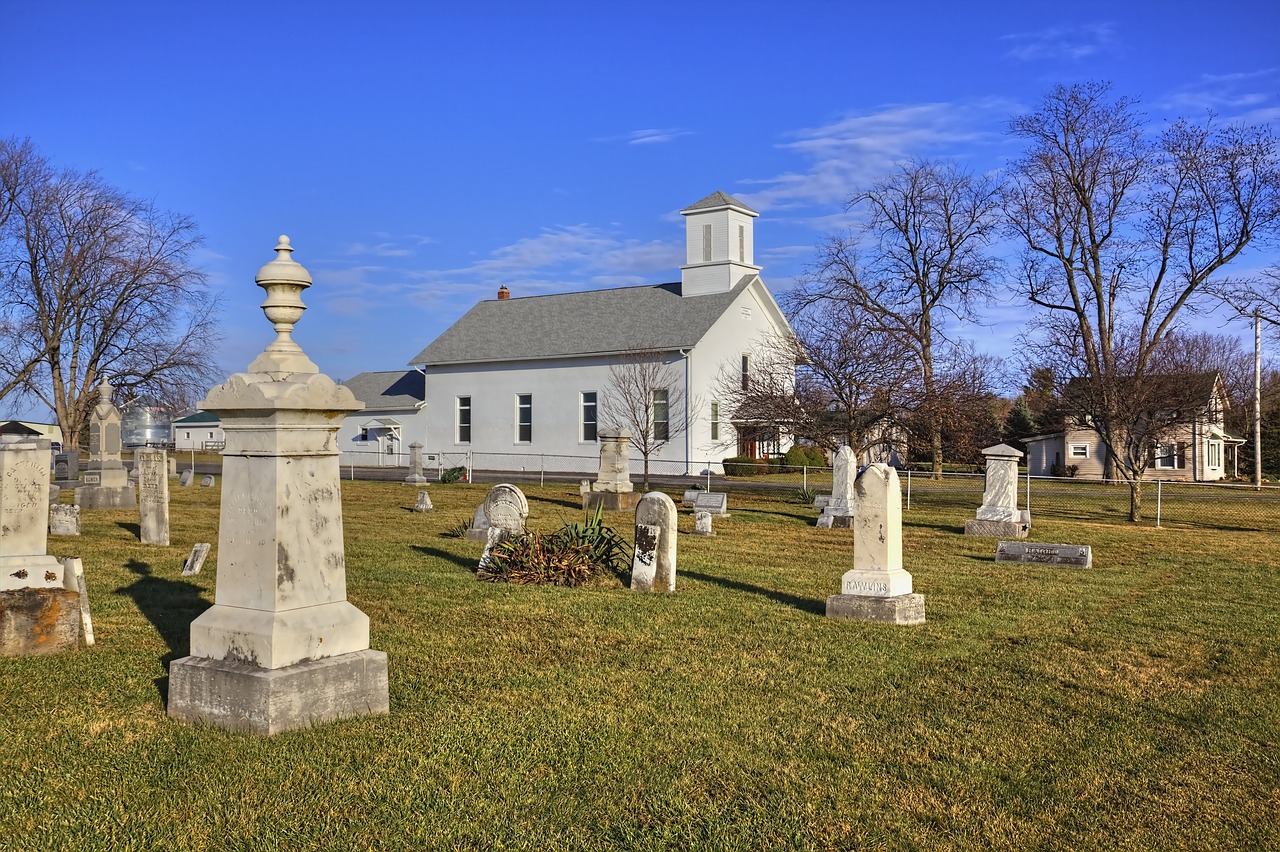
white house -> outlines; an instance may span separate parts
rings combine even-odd
[[[342,383],[366,407],[345,417],[337,436],[342,464],[403,466],[408,464],[409,445],[415,442],[425,444],[426,432],[424,377],[418,370],[402,370],[361,373]]]
[[[655,473],[697,473],[709,465],[718,472],[722,458],[738,454],[757,456],[785,451],[787,435],[751,435],[746,429],[735,430],[731,414],[718,398],[718,380],[725,370],[737,371],[748,381],[754,354],[769,336],[793,333],[754,264],[753,223],[759,213],[723,192],[717,192],[681,211],[686,223],[686,261],[678,283],[512,298],[504,286],[494,298],[477,304],[409,362],[426,373],[426,450],[451,457],[471,453],[477,466],[511,468],[542,464],[548,469],[595,469],[597,428],[609,425],[602,416],[611,381],[610,368],[641,352],[663,361],[674,387],[654,390],[653,408],[657,429],[678,419],[685,429],[669,429],[676,437],[650,457]],[[669,399],[685,399],[681,410],[670,410]]]
[[[199,411],[190,415],[173,420],[170,425],[174,450],[221,451],[225,443],[225,436],[218,415],[209,412]]]

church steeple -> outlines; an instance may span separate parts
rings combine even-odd
[[[746,275],[756,273],[762,268],[753,264],[753,221],[760,213],[721,191],[717,191],[679,212],[686,217],[686,263],[682,268],[682,295],[688,297],[729,291]]]

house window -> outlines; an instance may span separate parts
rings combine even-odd
[[[191,436],[191,432],[187,431],[183,434],[185,435],[185,440],[190,440]]]
[[[746,391],[749,389],[749,381],[750,359],[749,354],[741,354],[741,390]]]
[[[1207,445],[1207,466],[1214,469],[1221,468],[1222,464],[1222,454],[1223,444],[1219,441],[1209,441]]]
[[[1085,459],[1089,458],[1089,447],[1088,443],[1071,443],[1069,449],[1069,456],[1073,459]]]
[[[738,231],[739,262],[745,263],[745,226],[739,224]]]
[[[363,442],[370,440],[369,430],[368,428],[364,428],[362,427],[360,431],[359,440]]]
[[[719,402],[711,402],[710,407],[710,439],[717,442],[720,438],[720,427]]]
[[[1161,470],[1183,469],[1185,465],[1185,444],[1169,442],[1158,446],[1155,452],[1155,468]]]
[[[712,227],[709,223],[703,226],[702,236],[703,262],[709,262],[712,260]]]
[[[464,444],[471,442],[471,429],[472,423],[471,396],[458,396],[456,400],[456,442]]]
[[[581,441],[594,443],[597,439],[597,392],[581,392]]]
[[[667,441],[670,437],[669,406],[669,393],[667,389],[655,389],[652,393],[653,428],[653,437],[655,441]]]
[[[516,443],[531,443],[532,437],[532,394],[518,394],[516,398],[517,414]]]

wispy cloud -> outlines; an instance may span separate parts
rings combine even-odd
[[[1230,120],[1240,120],[1255,123],[1274,122],[1280,112],[1280,68],[1273,67],[1247,72],[1215,75],[1203,74],[1193,83],[1177,89],[1162,99],[1160,106],[1185,114],[1190,118],[1200,118],[1195,113],[1212,112]]]
[[[1094,23],[1068,27],[1050,28],[1034,32],[1015,33],[1002,36],[1001,41],[1011,42],[1013,46],[1005,53],[1005,57],[1021,61],[1067,60],[1076,61],[1092,57],[1113,47],[1117,39],[1116,26],[1111,23]]]
[[[871,113],[849,115],[827,125],[796,131],[778,147],[807,162],[806,166],[771,177],[742,181],[746,185],[763,187],[753,192],[734,194],[760,211],[839,203],[847,199],[852,187],[863,186],[885,175],[894,164],[918,156],[957,157],[966,146],[998,143],[1004,118],[1014,110],[1014,105],[999,98],[958,104],[940,103],[889,105]]]
[[[603,137],[596,137],[591,141],[603,143],[614,143],[621,142],[633,145],[642,145],[667,143],[684,136],[692,135],[692,131],[676,128],[667,129],[645,129],[635,130],[622,134]]]

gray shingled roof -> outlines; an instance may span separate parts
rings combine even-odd
[[[367,372],[358,374],[342,383],[357,399],[365,404],[365,411],[412,408],[424,400],[425,388],[422,374],[413,370]]]
[[[694,347],[754,276],[745,276],[730,292],[682,298],[679,284],[630,287],[479,302],[408,363],[428,366],[600,355],[647,349],[672,351]]]
[[[682,212],[705,209],[712,209],[727,206],[735,206],[754,214],[760,214],[744,203],[721,191],[717,191],[686,208]]]

